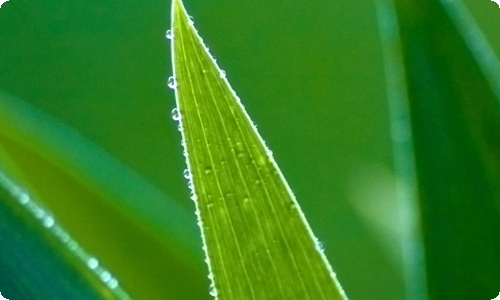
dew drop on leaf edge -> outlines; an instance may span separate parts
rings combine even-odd
[[[187,169],[186,168],[183,172],[183,177],[186,179],[191,179],[191,174],[189,170]]]
[[[48,228],[52,227],[55,223],[54,218],[52,216],[48,215],[43,218],[43,225],[47,228]]]
[[[112,277],[110,273],[106,271],[103,271],[100,275],[101,280],[106,283],[110,280],[112,279]]]
[[[321,241],[317,240],[315,242],[316,249],[321,252],[324,252],[325,249],[323,243]]]
[[[209,292],[211,296],[215,297],[217,296],[217,292],[213,283],[211,283],[209,288]]]
[[[173,38],[173,32],[170,28],[169,30],[167,30],[166,34],[166,38],[170,40]]]
[[[171,116],[174,121],[179,121],[181,117],[180,116],[179,110],[176,108],[174,108],[171,113]]]
[[[114,289],[118,286],[118,281],[114,278],[113,278],[109,280],[107,284],[109,288]]]
[[[87,266],[91,269],[94,269],[98,267],[99,265],[99,263],[97,259],[92,257],[93,258],[89,258],[87,262]]]
[[[169,88],[174,89],[177,87],[177,84],[174,77],[172,76],[170,76],[167,81],[167,84]]]

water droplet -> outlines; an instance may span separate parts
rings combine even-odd
[[[60,238],[63,243],[68,243],[70,240],[70,238],[68,234],[64,232],[61,232],[60,234]]]
[[[215,288],[215,285],[212,283],[211,283],[209,288],[209,292],[211,296],[216,297],[217,297],[217,292]]]
[[[226,72],[224,70],[220,70],[220,77],[222,78],[226,78]]]
[[[109,288],[114,289],[118,286],[118,282],[115,278],[111,278],[113,279],[109,280],[107,284]]]
[[[169,29],[170,30],[167,30],[166,34],[166,38],[170,40],[173,38],[173,31]]]
[[[170,76],[167,81],[167,84],[169,88],[174,89],[178,86],[177,85],[175,78],[172,76]]]
[[[185,169],[183,173],[184,178],[187,179],[191,179],[191,174],[189,170],[187,169]]]
[[[30,196],[26,193],[22,193],[19,198],[20,203],[23,204],[28,204],[26,203],[30,202]]]
[[[261,184],[261,180],[257,179],[256,181],[255,179],[255,184],[257,185]]]
[[[213,170],[212,167],[206,167],[204,172],[206,173],[204,174],[208,174],[207,175],[212,173]]]
[[[322,242],[316,239],[315,245],[317,250],[321,252],[324,252],[324,246]]]
[[[68,240],[67,245],[71,250],[76,250],[78,248],[78,244],[73,240]]]
[[[245,197],[243,200],[244,203],[247,203],[251,200],[247,197]]]
[[[87,265],[90,269],[94,269],[98,267],[99,263],[97,259],[95,258],[90,258],[89,260],[88,258]]]
[[[48,228],[49,228],[53,226],[55,222],[53,217],[48,215],[43,218],[43,225]]]
[[[213,202],[208,202],[207,205],[208,208],[214,207],[212,206],[214,205]]]
[[[196,194],[192,193],[190,196],[190,199],[195,202],[197,202],[197,198]]]
[[[178,109],[176,108],[174,108],[171,113],[171,116],[174,121],[179,121],[181,118],[181,116]]]
[[[189,18],[189,23],[190,25],[194,25],[194,18],[191,16],[187,17]]]
[[[105,271],[101,273],[100,277],[103,282],[108,282],[112,277],[110,273],[106,271]]]
[[[44,218],[45,214],[46,214],[44,210],[41,208],[37,206],[35,207],[33,207],[33,211],[35,215],[36,218],[40,219]]]

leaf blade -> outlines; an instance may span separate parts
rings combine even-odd
[[[401,33],[402,49],[415,149],[415,156],[421,211],[421,218],[425,249],[429,297],[441,299],[491,297],[500,282],[500,262],[498,237],[500,233],[500,154],[500,137],[498,129],[500,125],[500,65],[460,1],[395,1]]]
[[[193,217],[157,187],[67,125],[15,96],[0,91],[0,143],[20,171],[24,171],[23,182],[29,184],[29,191],[36,191],[38,199],[83,247],[99,258],[120,280],[121,285],[134,297],[156,298],[165,296],[182,298],[207,299],[201,288],[207,283],[202,273],[202,253]],[[192,290],[183,288],[188,283]]]
[[[292,193],[269,151],[222,72],[204,46],[181,2],[174,0],[172,6],[173,33],[172,56],[176,86],[176,98],[183,140],[199,218],[199,224],[202,229],[207,257],[215,285],[216,294],[221,299],[345,299],[344,294],[316,241]]]
[[[98,260],[86,252],[55,219],[50,212],[43,208],[33,194],[20,185],[18,178],[21,174],[0,145],[0,237],[0,241],[2,245],[0,252],[0,286],[5,296],[16,298],[79,299],[114,299],[127,300],[132,298],[122,289],[115,277],[99,264]]]

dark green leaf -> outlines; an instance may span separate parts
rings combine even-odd
[[[399,82],[407,89],[414,142],[422,227],[424,240],[429,295],[431,299],[490,299],[497,294],[500,283],[500,84],[500,65],[466,11],[459,1],[421,1],[405,0],[396,2],[395,7],[399,21],[405,78]]]

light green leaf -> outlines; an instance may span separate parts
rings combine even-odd
[[[212,294],[221,299],[346,299],[322,251],[322,247],[312,233],[292,193],[275,162],[270,151],[266,146],[225,77],[210,55],[196,31],[180,0],[174,0],[172,8],[172,54],[175,80],[171,78],[169,85],[175,88],[178,110],[174,111],[174,119],[179,119],[189,171],[185,175],[190,181],[204,240],[207,259],[214,284]]]

